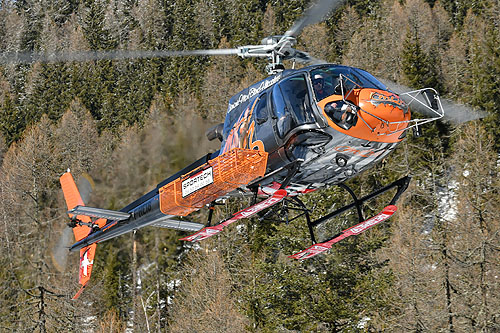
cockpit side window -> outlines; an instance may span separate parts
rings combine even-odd
[[[305,77],[306,76],[300,75],[287,79],[276,85],[273,89],[272,101],[273,110],[277,120],[278,133],[280,137],[284,137],[291,129],[303,124],[315,122],[311,108],[310,98]]]
[[[338,95],[342,94],[340,90],[340,74],[346,75],[347,71],[343,70],[340,68],[322,68],[311,71],[311,77],[313,85],[315,96],[317,101],[320,101],[325,98],[332,95]]]
[[[277,123],[278,136],[281,138],[291,129],[290,119],[287,121],[286,119],[289,112],[285,103],[282,92],[279,85],[275,85],[272,92],[272,107]]]
[[[338,79],[328,73],[321,71],[317,71],[311,74],[314,92],[317,102],[331,95],[335,94],[335,88],[337,84]]]
[[[255,110],[256,120],[258,124],[262,124],[267,121],[268,117],[267,104],[267,94],[264,94],[259,97],[259,101],[255,108]]]

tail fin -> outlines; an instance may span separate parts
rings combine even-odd
[[[83,291],[90,278],[93,266],[93,261],[96,249],[96,244],[93,244],[80,250],[79,282],[82,287],[72,299],[77,299]],[[79,205],[84,207],[84,203],[76,184],[70,172],[68,171],[60,177],[60,181],[68,209],[69,210]],[[91,231],[91,228],[85,225],[78,225],[73,228],[74,235],[77,242],[78,241],[88,236]],[[87,216],[79,216],[81,215],[75,217],[81,221],[87,223],[91,223],[91,218]],[[70,218],[74,218],[72,214],[69,214]]]

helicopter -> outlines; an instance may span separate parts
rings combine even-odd
[[[69,251],[80,251],[79,278],[80,289],[74,297],[78,299],[90,279],[97,244],[147,226],[163,227],[193,233],[181,239],[187,242],[199,242],[218,234],[231,224],[256,215],[270,216],[279,204],[283,208],[278,217],[290,222],[288,211],[298,212],[292,219],[305,217],[312,245],[289,258],[300,260],[306,260],[327,251],[336,243],[347,237],[357,235],[390,218],[397,210],[396,202],[407,188],[410,181],[409,175],[359,198],[345,182],[371,168],[390,154],[405,138],[409,129],[420,135],[420,126],[445,117],[444,102],[433,88],[402,91],[397,86],[384,83],[363,69],[324,62],[294,48],[298,36],[306,26],[322,21],[327,14],[342,4],[340,0],[321,0],[314,3],[292,27],[282,35],[265,37],[259,45],[249,45],[231,49],[179,51],[133,51],[85,52],[47,56],[32,54],[17,54],[17,62],[90,60],[176,56],[236,55],[245,58],[258,57],[268,59],[268,77],[235,94],[229,101],[224,123],[216,125],[207,132],[208,140],[220,140],[221,145],[218,151],[206,155],[161,182],[152,190],[118,211],[85,206],[85,196],[69,171],[63,174],[60,179],[70,219],[69,225],[76,239]],[[300,198],[305,195],[334,185],[343,188],[351,195],[353,202],[314,220],[310,217],[310,211]],[[338,215],[352,209],[357,211],[358,224],[326,239],[316,240],[315,228]],[[250,198],[250,205],[220,221],[213,221],[214,211],[226,198]],[[394,189],[396,193],[379,214],[366,218],[363,213],[363,203]],[[186,221],[185,216],[208,206],[208,218],[206,223]],[[282,63],[287,60],[310,65],[299,69],[286,69]],[[421,115],[416,118],[411,116],[415,110]]]

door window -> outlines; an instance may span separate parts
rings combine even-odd
[[[299,75],[285,80],[274,86],[272,98],[273,111],[277,119],[277,125],[278,133],[281,138],[285,136],[290,130],[300,125],[310,123],[314,123],[314,119],[311,108],[311,104],[305,76]]]

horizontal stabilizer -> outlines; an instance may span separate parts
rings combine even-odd
[[[79,205],[68,211],[68,214],[81,215],[97,218],[103,218],[108,220],[117,221],[125,220],[129,218],[131,214],[119,211],[110,210],[85,206],[81,206]]]
[[[157,227],[168,228],[177,230],[188,231],[197,231],[203,228],[204,226],[205,225],[199,223],[188,221],[183,221],[175,219],[166,218],[155,222],[155,223],[151,224],[151,226]]]

